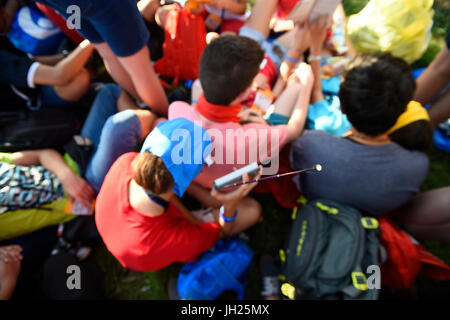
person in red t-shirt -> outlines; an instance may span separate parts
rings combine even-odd
[[[106,176],[96,202],[96,222],[98,230],[107,248],[124,267],[140,271],[154,271],[165,267],[175,262],[187,262],[195,260],[199,254],[214,246],[220,237],[235,235],[243,231],[257,222],[261,213],[261,207],[257,201],[246,196],[257,183],[245,184],[231,193],[224,194],[214,190],[210,193],[223,203],[222,207],[207,214],[193,214],[184,207],[179,199],[193,179],[198,175],[211,151],[211,138],[203,128],[184,118],[179,118],[160,123],[147,138],[140,154],[134,152],[123,155],[115,162]],[[249,177],[245,175],[244,182]]]

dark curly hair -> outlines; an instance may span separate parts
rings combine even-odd
[[[414,78],[412,77],[409,65],[402,59],[394,57],[389,54],[365,54],[356,57],[351,61],[344,74],[344,79],[341,84],[339,95],[343,112],[345,112],[352,125],[359,131],[370,136],[376,136],[384,133],[395,124],[396,120],[405,109],[407,105],[412,98],[416,86]]]

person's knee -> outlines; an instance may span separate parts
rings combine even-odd
[[[245,214],[251,224],[252,225],[258,222],[260,219],[262,212],[262,207],[259,202],[252,198],[248,197],[242,199],[242,210],[245,211]]]
[[[156,10],[155,16],[155,20],[158,25],[163,28],[165,27],[168,16],[170,12],[176,8],[177,8],[177,5],[173,4],[174,5],[168,5],[161,7]]]
[[[141,127],[142,131],[141,132],[141,139],[144,139],[151,131],[153,129],[155,125],[155,121],[157,118],[156,114],[150,111],[141,109],[136,109],[131,111],[138,117]]]
[[[78,74],[74,80],[78,88],[79,92],[83,95],[89,91],[91,82],[91,78],[90,74],[86,69],[82,69],[80,73]]]
[[[130,139],[139,139],[141,132],[141,126],[138,118],[136,114],[131,110],[125,110],[109,117],[106,122],[103,128],[102,135],[107,135],[115,141],[119,142]]]

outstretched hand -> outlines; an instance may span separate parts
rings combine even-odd
[[[242,199],[247,196],[250,191],[257,185],[257,181],[252,183],[244,184],[240,186],[236,189],[228,193],[220,192],[213,188],[211,191],[211,195],[226,206],[229,204],[236,204]],[[260,166],[258,173],[253,179],[260,179],[262,172],[262,167]],[[246,182],[250,180],[248,174],[244,172],[243,177],[243,182]]]
[[[69,199],[72,201],[76,200],[80,203],[87,208],[91,208],[91,204],[94,199],[95,192],[88,182],[74,173],[72,171],[72,174],[68,174],[61,180],[64,190],[67,194]]]
[[[311,50],[312,54],[320,54],[322,50],[327,33],[327,31],[331,24],[331,17],[328,15],[324,16],[321,16],[310,25]]]

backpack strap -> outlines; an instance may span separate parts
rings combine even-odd
[[[341,292],[350,297],[354,299],[356,299],[361,296],[364,292],[356,288],[352,285],[351,285],[347,287],[346,287],[341,290]]]
[[[233,288],[237,290],[234,291],[238,294],[238,300],[243,300],[244,296],[244,286],[236,279],[234,275],[230,273],[228,269],[223,265],[221,261],[217,261],[217,266],[222,270],[220,270],[227,279],[227,281],[229,281],[233,284]]]
[[[356,267],[354,272],[351,273],[352,283],[352,284],[342,289],[341,292],[350,297],[354,299],[356,299],[360,297],[366,290],[367,292],[367,280],[366,275],[362,272],[362,268],[360,266]]]

